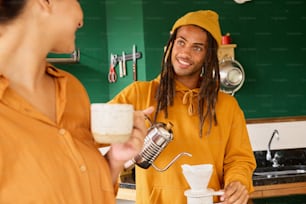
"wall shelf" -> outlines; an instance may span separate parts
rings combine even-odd
[[[49,63],[60,64],[70,64],[79,63],[80,61],[80,50],[78,49],[76,50],[72,53],[71,52],[70,57],[53,57],[55,58],[51,57],[47,58],[47,60]]]
[[[218,54],[218,58],[220,61],[225,58],[235,59],[235,54],[234,49],[238,46],[235,44],[225,44],[227,45],[222,45],[219,47]]]

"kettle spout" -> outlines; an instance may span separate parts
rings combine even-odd
[[[182,156],[187,156],[192,157],[192,156],[191,154],[186,152],[183,152],[179,154],[174,158],[173,158],[171,162],[167,163],[169,164],[167,165],[163,168],[162,169],[158,167],[152,163],[153,168],[158,171],[161,172],[163,172],[167,170],[171,165],[172,167],[172,164],[176,161]]]

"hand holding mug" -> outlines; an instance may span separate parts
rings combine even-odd
[[[91,127],[95,141],[99,143],[104,143],[108,144],[117,143],[123,143],[127,141],[132,133],[133,125],[134,110],[132,105],[128,104],[115,104],[99,103],[95,103],[91,105]]]

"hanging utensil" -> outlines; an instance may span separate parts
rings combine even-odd
[[[116,62],[116,55],[111,55],[110,66],[109,70],[108,79],[109,83],[113,83],[116,82],[117,78],[117,75],[115,70]]]
[[[244,82],[245,78],[245,73],[243,68],[241,64],[237,61],[233,59],[224,59],[220,62],[219,66],[220,70],[220,77],[221,85],[220,89],[224,92],[233,95],[241,88]]]
[[[123,63],[121,59],[119,62],[119,75],[121,79],[123,76],[123,64],[121,63]]]
[[[137,81],[137,72],[136,57],[136,45],[133,45],[133,80],[136,81]]]
[[[123,72],[123,76],[126,76],[126,60],[125,53],[123,50],[122,55],[122,60]]]

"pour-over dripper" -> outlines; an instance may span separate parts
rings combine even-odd
[[[182,167],[185,178],[189,185],[191,189],[185,190],[184,194],[187,198],[187,204],[213,204],[213,196],[220,196],[224,194],[224,191],[221,190],[217,191],[212,190],[214,189],[207,188],[213,171],[213,166],[212,164],[190,165],[185,164],[180,167]]]
[[[190,187],[192,191],[201,191],[206,190],[212,174],[213,170],[213,165],[211,164],[191,165],[185,164],[181,166],[183,171],[184,176]]]

